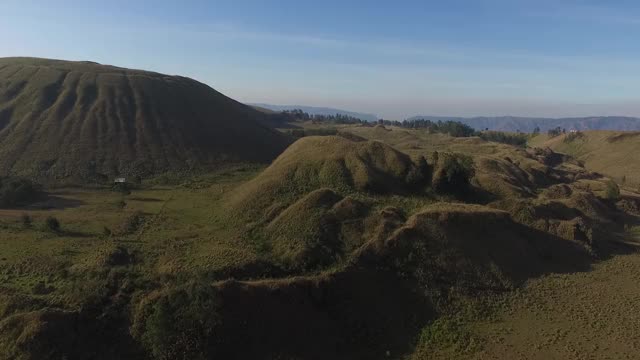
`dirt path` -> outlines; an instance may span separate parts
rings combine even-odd
[[[515,296],[511,306],[499,313],[495,322],[479,324],[474,327],[474,332],[486,342],[482,350],[470,358],[477,359],[634,359],[640,358],[640,253],[621,255],[595,265],[593,271],[566,275],[554,275],[532,281]]]

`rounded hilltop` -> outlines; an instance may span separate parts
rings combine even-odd
[[[83,61],[79,62],[32,58],[0,58],[0,175],[8,174],[32,177],[45,181],[68,179],[92,180],[103,175],[148,175],[199,168],[203,169],[231,162],[268,162],[282,152],[290,142],[287,137],[264,124],[265,114],[225,96],[208,86],[192,79],[139,70],[133,70]]]

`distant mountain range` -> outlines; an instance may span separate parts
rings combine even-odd
[[[334,115],[338,114],[350,116],[366,121],[377,121],[379,118],[374,114],[361,113],[343,110],[339,109],[322,107],[318,107],[299,105],[276,105],[260,103],[253,103],[248,105],[259,107],[274,111],[281,111],[299,109],[309,114],[314,115]]]
[[[409,120],[427,119],[434,121],[442,120],[443,121],[452,120],[462,122],[478,130],[487,129],[492,130],[516,132],[514,131],[533,132],[537,126],[543,132],[557,127],[564,128],[568,130],[605,130],[628,131],[635,131],[640,130],[640,118],[615,116],[580,117],[572,118],[538,118],[505,116],[499,117],[474,117],[470,118],[435,116],[415,116],[408,119]]]

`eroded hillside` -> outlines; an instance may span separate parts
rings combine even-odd
[[[114,67],[88,62],[74,62],[27,58],[0,58],[0,175],[12,175],[25,176],[48,182],[98,181],[115,176],[149,176],[169,172],[201,171],[234,162],[268,162],[277,156],[290,142],[286,137],[263,124],[264,114],[237,102],[194,80],[182,77]]]

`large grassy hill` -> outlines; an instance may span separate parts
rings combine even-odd
[[[640,132],[589,131],[588,131],[587,132],[571,133],[553,137],[542,135],[535,137],[531,142],[531,146],[548,147],[556,151],[570,155],[582,161],[588,169],[602,173],[615,179],[617,182],[632,186],[640,185],[640,160],[638,156],[640,152]]]
[[[263,124],[264,114],[227,97],[204,84],[188,78],[102,65],[90,62],[75,62],[29,58],[1,58],[0,63],[0,175],[16,175],[32,177],[45,181],[67,179],[93,180],[105,175],[146,175],[197,168],[202,169],[229,162],[267,162],[276,157],[288,144],[288,138]]]

